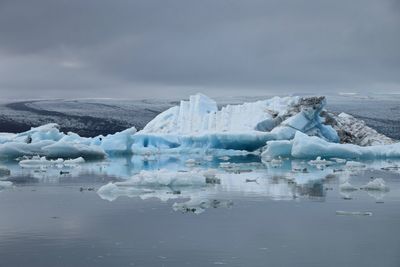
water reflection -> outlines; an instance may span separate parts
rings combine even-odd
[[[370,161],[359,164],[346,165],[345,161],[329,161],[329,164],[315,164],[315,161],[281,159],[268,162],[261,162],[260,158],[253,155],[229,157],[216,157],[209,155],[161,155],[151,156],[112,157],[104,161],[93,161],[75,165],[33,166],[29,168],[22,167],[16,162],[3,162],[5,166],[11,170],[11,176],[5,179],[15,184],[50,183],[61,184],[85,182],[99,184],[97,193],[103,200],[114,201],[121,197],[148,199],[157,199],[163,202],[173,200],[172,208],[177,211],[199,213],[203,212],[209,208],[232,208],[235,199],[245,197],[258,198],[262,197],[274,200],[296,200],[306,198],[312,200],[324,201],[328,191],[333,189],[331,184],[335,183],[340,197],[349,201],[362,185],[354,186],[350,183],[354,177],[361,177],[367,172],[377,171],[395,173],[399,173],[399,161]],[[200,175],[200,183],[193,185],[154,184],[143,182],[139,184],[130,182],[143,171],[156,174],[168,169],[167,177],[181,172],[188,180],[193,180],[194,174]],[[387,192],[380,190],[368,190],[366,194],[378,201],[382,201]],[[206,176],[211,170],[213,173],[211,178]],[[129,181],[124,183],[118,183],[122,181]],[[159,175],[156,179],[163,178]]]

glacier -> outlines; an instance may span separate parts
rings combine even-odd
[[[216,102],[203,94],[196,94],[159,114],[140,131],[133,127],[117,133],[105,136],[83,137],[71,132],[63,133],[58,125],[54,123],[44,125],[19,134],[0,133],[0,158],[16,159],[21,158],[25,160],[37,156],[49,159],[73,159],[81,157],[85,160],[106,158],[118,155],[143,155],[149,157],[158,154],[190,154],[235,155],[252,154],[261,155],[265,161],[287,157],[314,159],[318,157],[327,158],[363,159],[380,158],[400,158],[400,145],[397,141],[378,133],[363,122],[347,114],[342,113],[338,115],[329,112],[325,109],[326,97],[308,97],[304,98],[296,96],[278,97],[247,103],[226,106],[219,108]]]

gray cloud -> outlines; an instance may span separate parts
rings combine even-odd
[[[212,0],[197,1],[185,0],[147,0],[139,1],[117,0],[56,0],[0,0],[0,91],[2,97],[141,97],[183,95],[199,90],[212,94],[266,94],[274,91],[292,93],[300,92],[367,91],[400,91],[400,3],[394,0],[312,1],[301,0],[297,1],[275,0],[266,1]]]

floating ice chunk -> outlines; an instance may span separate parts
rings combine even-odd
[[[366,211],[367,212],[363,211],[336,211],[336,215],[343,215],[360,216],[372,216],[372,212]]]
[[[9,173],[11,173],[9,169],[3,166],[0,166],[0,177],[3,176],[7,176],[11,174]]]
[[[7,189],[7,188],[11,188],[13,184],[12,182],[8,181],[0,181],[0,190]]]
[[[193,171],[183,172],[170,171],[163,169],[155,171],[142,171],[128,180],[123,182],[116,182],[115,184],[118,186],[166,186],[205,186],[205,178],[202,172],[194,170]]]
[[[319,156],[314,160],[310,160],[308,163],[311,165],[319,165],[328,166],[334,164],[332,163],[334,162],[323,159]]]
[[[297,97],[289,97],[283,98],[275,97],[271,99],[238,105],[229,105],[218,110],[216,102],[203,95],[199,94],[190,97],[189,101],[181,101],[180,105],[172,108],[160,114],[146,125],[144,129],[133,136],[132,152],[139,153],[146,151],[156,153],[162,150],[186,152],[191,148],[216,149],[228,149],[253,151],[263,146],[266,142],[271,140],[292,139],[297,130],[335,142],[339,140],[335,130],[325,124],[319,115],[325,104],[325,98],[315,98],[301,99]]]
[[[33,157],[30,159],[25,159],[20,161],[19,164],[22,167],[28,168],[33,167],[33,168],[47,166],[54,166],[73,165],[80,164],[85,162],[85,160],[81,157],[79,157],[75,159],[71,159],[65,160],[61,158],[56,159],[52,160],[50,159],[46,159],[46,157]]]
[[[358,189],[358,188],[352,185],[347,181],[339,185],[340,192],[341,191],[357,191]]]
[[[51,160],[46,159],[46,157],[39,157],[41,158],[33,157],[35,158],[22,160],[19,162],[19,166],[28,168],[31,167],[49,166],[54,165],[60,165],[64,163],[64,160],[60,158],[59,159]]]
[[[79,158],[65,160],[64,163],[64,164],[71,165],[80,164],[85,163],[85,161],[83,157],[77,157]]]
[[[364,190],[379,191],[389,191],[389,189],[386,185],[384,180],[381,178],[376,178],[374,179],[366,184],[360,188]]]

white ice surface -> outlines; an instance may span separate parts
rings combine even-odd
[[[293,140],[289,141],[284,140],[282,141],[269,141],[265,150],[261,155],[266,158],[271,157],[286,156],[290,156],[294,158],[315,158],[319,156],[326,158],[360,159],[389,158],[400,158],[400,143],[397,143],[385,145],[361,146],[350,144],[341,144],[329,142],[315,136],[309,136],[299,131],[298,130]]]

